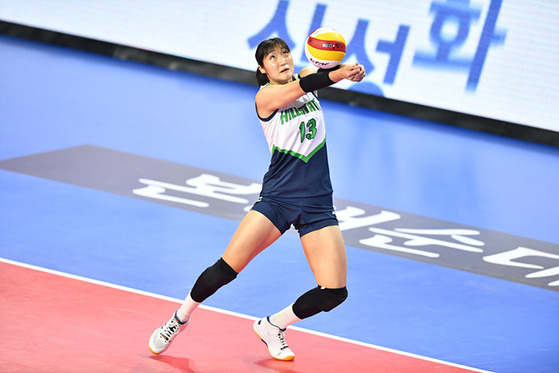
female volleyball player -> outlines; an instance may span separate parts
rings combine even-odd
[[[193,310],[222,286],[232,281],[252,259],[274,242],[292,225],[298,230],[303,248],[318,285],[298,298],[293,304],[273,315],[257,320],[253,326],[256,333],[267,346],[272,357],[279,360],[293,360],[294,354],[285,342],[284,331],[291,324],[324,311],[329,311],[343,302],[347,297],[346,283],[347,267],[345,246],[334,211],[326,148],[324,120],[316,92],[343,79],[359,82],[366,76],[363,66],[358,64],[341,65],[329,70],[305,68],[295,77],[292,57],[288,46],[281,38],[271,38],[260,43],[255,54],[258,65],[256,77],[261,87],[256,96],[256,110],[272,153],[271,165],[264,177],[260,198],[243,219],[221,258],[200,275],[184,302],[167,323],[154,331],[149,341],[149,348],[155,355],[167,350],[172,340],[187,326]]]

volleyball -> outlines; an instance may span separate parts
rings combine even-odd
[[[305,54],[308,60],[316,67],[326,69],[332,68],[338,65],[343,59],[346,53],[346,45],[345,40],[341,34],[332,28],[326,27],[321,27],[310,34],[305,43]]]

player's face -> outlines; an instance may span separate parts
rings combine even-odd
[[[263,60],[263,70],[262,72],[266,74],[271,84],[285,84],[292,80],[294,72],[293,59],[291,53],[287,50],[277,45]]]

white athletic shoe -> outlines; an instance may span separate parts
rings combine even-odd
[[[181,331],[185,329],[188,324],[188,320],[183,323],[179,321],[175,313],[169,321],[159,328],[154,331],[151,336],[149,342],[149,347],[150,351],[154,354],[159,354],[165,351],[170,345],[172,341]]]
[[[255,321],[253,328],[258,337],[267,345],[270,354],[274,359],[286,361],[293,360],[295,356],[292,350],[290,349],[285,341],[284,333],[285,329],[282,329],[270,323],[269,316]]]

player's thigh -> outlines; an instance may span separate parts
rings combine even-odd
[[[237,273],[241,272],[252,259],[275,241],[281,236],[280,232],[268,218],[259,212],[250,210],[241,222],[223,254],[223,258]]]
[[[318,285],[330,288],[340,288],[346,286],[347,276],[347,259],[345,246],[341,232],[337,225],[331,225],[309,233],[301,237],[301,241],[309,264],[315,276]]]

